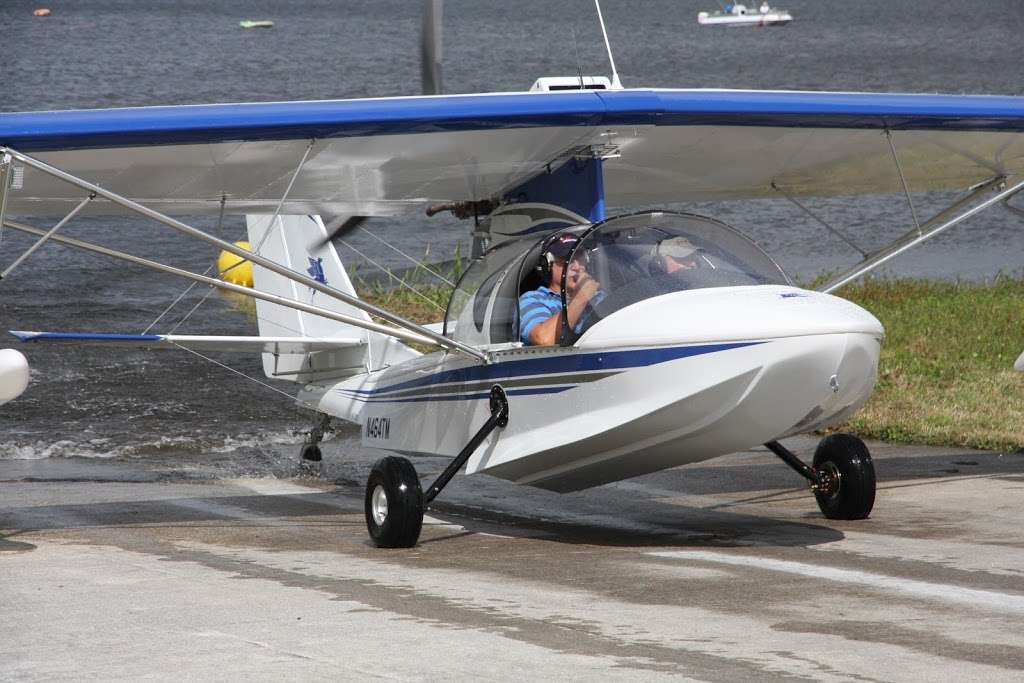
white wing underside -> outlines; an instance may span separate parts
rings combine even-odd
[[[669,202],[739,199],[778,196],[772,182],[791,196],[826,196],[898,192],[902,187],[886,136],[877,130],[799,129],[744,126],[652,126],[644,128],[589,128],[571,127],[408,134],[316,141],[281,209],[283,214],[360,215],[391,216],[421,212],[428,203],[495,197],[543,170],[547,164],[578,148],[613,142],[619,155],[604,163],[606,203],[618,206],[646,206]],[[303,140],[128,147],[35,153],[44,162],[168,214],[217,213],[223,196],[229,213],[274,213],[309,144]],[[1014,132],[936,131],[901,131],[893,136],[910,191],[962,189],[998,175],[1012,176],[1024,172],[1024,135]],[[82,199],[81,190],[27,168],[20,188],[11,190],[10,214],[52,215],[65,213]],[[89,211],[99,214],[120,212],[117,206],[97,199]]]
[[[997,176],[1014,176],[1024,172],[1024,99],[969,96],[678,90],[640,90],[603,93],[480,95],[7,114],[0,114],[0,144],[36,157],[75,176],[168,214],[217,213],[222,205],[231,213],[274,213],[297,215],[399,215],[419,212],[433,202],[498,198],[529,178],[577,154],[604,156],[604,186],[607,204],[625,208],[677,202],[778,196],[771,183],[794,197],[869,194],[903,191],[893,152],[894,146],[910,191],[962,189]],[[11,214],[63,214],[82,199],[81,190],[30,168],[21,168],[11,189],[6,210]],[[86,211],[116,214],[117,208],[98,198]]]

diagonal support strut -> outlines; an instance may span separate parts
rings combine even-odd
[[[494,384],[490,392],[490,407],[491,415],[485,423],[456,457],[426,491],[424,495],[424,507],[432,502],[476,450],[487,436],[498,427],[504,427],[508,424],[509,414],[509,408],[506,394],[500,384]]]
[[[402,328],[394,328],[381,324],[350,316],[327,309],[280,296],[256,290],[240,285],[202,275],[72,238],[55,235],[52,240],[60,244],[111,257],[162,272],[190,279],[196,282],[283,306],[397,338],[405,341],[430,344],[430,340]],[[39,236],[43,235],[45,231],[7,219],[4,225],[18,231]]]
[[[905,234],[888,245],[819,287],[818,291],[829,293],[873,270],[907,250],[937,235],[991,206],[1014,195],[1024,189],[1024,178],[1016,176],[1011,178],[1000,177],[994,178],[978,186],[968,195],[921,225],[913,227]]]
[[[0,154],[7,154],[28,166],[174,229],[178,231],[211,244],[293,281],[306,286],[430,340],[432,344],[448,350],[462,353],[484,364],[490,361],[486,354],[468,345],[446,337],[431,330],[363,300],[336,289],[257,254],[243,249],[230,242],[223,240],[143,205],[70,174],[39,160],[12,149],[0,147]]]
[[[69,213],[48,231],[44,233],[41,237],[10,265],[0,273],[0,280],[5,278],[37,250],[41,247],[54,236],[56,232],[69,222],[89,204],[94,199],[95,195],[91,194],[81,202]],[[3,225],[3,216],[0,212],[0,225]]]

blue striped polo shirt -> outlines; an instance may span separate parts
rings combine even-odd
[[[520,321],[520,338],[523,343],[529,345],[529,339],[530,331],[538,324],[559,313],[562,309],[561,296],[542,285],[536,290],[530,291],[521,295],[519,299]],[[593,312],[592,307],[601,303],[606,298],[606,293],[602,290],[596,292],[583,311],[574,328],[574,332],[580,333],[584,325]]]
[[[541,286],[536,290],[526,292],[519,297],[520,324],[520,339],[525,344],[530,344],[530,333],[536,325],[547,320],[562,310],[562,303],[560,294],[554,292],[545,286]]]

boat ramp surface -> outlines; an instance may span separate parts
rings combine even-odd
[[[322,475],[287,478],[228,476],[194,464],[66,459],[0,461],[0,620],[5,678],[17,680],[172,679],[518,679],[529,678],[663,680],[1020,680],[1024,673],[1024,535],[1019,502],[1024,476],[1024,455],[873,444],[880,487],[872,519],[861,522],[828,522],[792,472],[765,451],[753,451],[565,496],[480,477],[457,477],[433,507],[418,548],[388,552],[368,545],[363,519],[362,478],[379,453],[327,443]],[[444,468],[440,457],[416,461],[425,480]],[[787,440],[806,456],[813,440]]]

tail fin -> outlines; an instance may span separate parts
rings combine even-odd
[[[394,338],[333,320],[263,301],[256,300],[259,335],[267,337],[333,338],[342,337],[365,340],[363,345],[347,349],[284,355],[263,353],[264,372],[268,377],[310,383],[368,372],[420,355]],[[271,226],[271,215],[251,214],[246,217],[250,244],[263,256],[353,296],[356,292],[320,217],[303,215],[278,216]],[[256,289],[303,302],[368,321],[371,317],[364,311],[254,264],[253,277]]]

